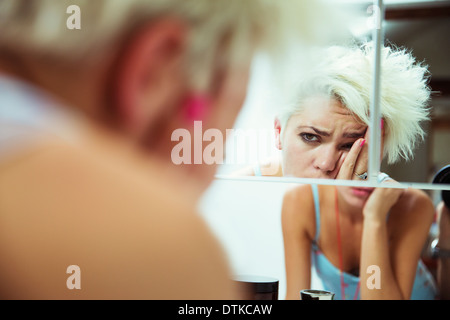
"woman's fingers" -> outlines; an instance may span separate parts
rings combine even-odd
[[[381,182],[386,185],[381,189],[381,187],[375,189],[371,194],[367,200],[364,206],[363,212],[365,217],[374,217],[380,219],[380,221],[384,221],[387,214],[391,208],[405,192],[405,188],[393,188],[385,187],[388,185],[397,186],[401,185],[396,181],[390,178]]]
[[[364,138],[365,142],[361,148],[359,155],[356,162],[355,167],[354,174],[352,178],[355,179],[362,179],[356,176],[357,175],[362,175],[368,171],[368,160],[369,156],[368,153],[369,147],[368,149],[369,134],[369,130],[366,130],[366,132]]]
[[[342,164],[338,173],[335,179],[343,179],[350,180],[353,178],[356,165],[359,156],[364,145],[366,141],[365,139],[357,139],[348,153],[342,161]]]

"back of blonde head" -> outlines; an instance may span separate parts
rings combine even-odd
[[[25,53],[69,65],[82,61],[84,65],[98,61],[107,52],[115,47],[119,41],[124,41],[132,30],[145,23],[150,23],[162,17],[172,17],[179,18],[186,23],[190,31],[188,60],[186,64],[194,86],[204,87],[208,81],[208,72],[200,72],[207,70],[218,52],[227,54],[227,58],[231,63],[238,64],[242,57],[258,46],[274,49],[278,48],[292,35],[297,33],[305,37],[309,37],[310,23],[318,13],[318,5],[302,0],[293,0],[288,3],[281,1],[257,0],[246,1],[236,0],[105,0],[6,0],[0,2],[0,52],[5,50],[13,54]],[[70,16],[66,11],[70,5],[78,5],[81,13],[81,30],[69,30],[66,26],[66,20]]]

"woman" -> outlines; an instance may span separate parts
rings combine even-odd
[[[432,276],[419,259],[434,216],[434,210],[431,200],[424,192],[411,189],[346,187],[302,185],[285,194],[282,213],[287,285],[286,299],[298,299],[300,290],[311,288],[311,266],[314,266],[325,288],[335,293],[337,299],[434,299],[437,294]],[[322,69],[304,81],[300,87],[297,104],[290,108],[276,120],[277,145],[282,151],[282,174],[296,177],[364,180],[367,169],[367,154],[370,92],[373,49],[369,43],[360,47],[331,47],[323,55]],[[415,62],[413,57],[405,51],[386,47],[382,51],[381,111],[382,115],[382,153],[380,157],[386,156],[391,164],[401,157],[409,158],[417,141],[424,135],[419,122],[427,119],[427,102],[430,94],[426,82],[426,68]],[[380,174],[380,181],[386,184],[395,182],[384,174]]]
[[[170,158],[171,134],[176,127],[192,131],[193,120],[203,120],[203,128],[216,128],[224,131],[232,124],[244,98],[251,57],[255,49],[280,47],[281,32],[298,30],[287,15],[292,6],[299,6],[295,12],[311,12],[302,2],[290,2],[289,6],[261,1],[158,0],[38,1],[0,1],[0,181],[1,258],[0,269],[0,297],[11,299],[227,299],[235,296],[229,280],[229,272],[219,247],[194,210],[198,198],[213,177],[215,166],[174,166]],[[267,26],[268,20],[281,22],[275,28]]]

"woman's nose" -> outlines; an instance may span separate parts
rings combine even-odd
[[[334,171],[337,165],[340,155],[339,151],[332,145],[323,146],[317,150],[316,157],[314,163],[314,167],[319,170],[329,175],[333,171]]]

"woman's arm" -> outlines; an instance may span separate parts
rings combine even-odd
[[[397,190],[393,190],[378,188],[372,194],[369,198],[363,210],[364,216],[362,237],[361,250],[360,275],[360,281],[361,299],[366,300],[391,299],[403,299],[403,296],[395,278],[389,254],[388,232],[386,218],[392,202],[398,199]],[[378,275],[367,272],[372,266],[376,266],[375,271]],[[388,198],[390,203],[381,201]]]
[[[432,203],[426,194],[418,190],[410,190],[377,188],[369,198],[364,208],[364,217],[360,268],[361,280],[361,299],[409,299],[412,291],[418,261],[432,222],[434,211]],[[367,279],[370,283],[377,278],[373,273],[367,272],[369,267],[375,265],[379,271],[380,288],[372,288],[367,285]],[[386,223],[387,214],[390,210],[389,224]]]
[[[230,174],[236,176],[250,176],[281,177],[283,176],[281,161],[278,157],[273,157],[262,161],[257,164],[259,172],[258,175],[255,171],[255,166],[248,166],[240,169]]]
[[[314,207],[311,186],[305,185],[289,191],[284,195],[282,210],[282,227],[284,242],[285,257],[286,277],[287,286],[286,291],[286,299],[300,299],[300,290],[305,289],[309,289],[311,284],[311,230],[314,230],[315,225],[314,221]]]

